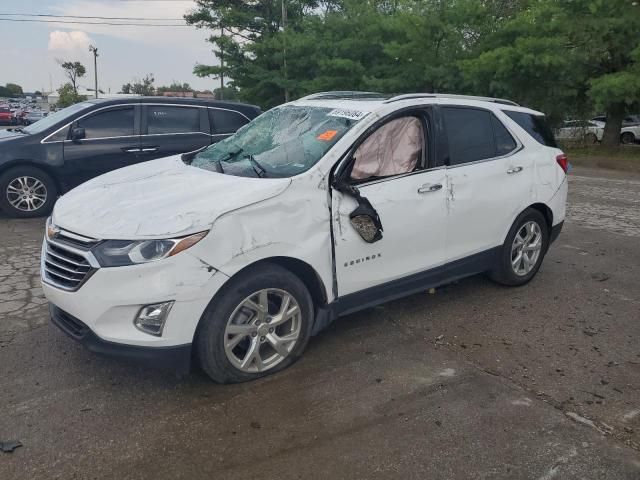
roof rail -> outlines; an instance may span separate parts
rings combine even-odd
[[[517,103],[510,100],[490,97],[476,96],[462,95],[438,93],[415,93],[411,94],[404,94],[395,96],[385,101],[385,103],[390,103],[403,100],[421,98],[444,98],[461,99],[481,101],[490,102],[514,106],[519,106]]]
[[[300,100],[308,100],[331,99],[356,99],[379,98],[384,98],[383,94],[376,92],[350,91],[328,91],[326,92],[320,92],[308,95],[299,99]]]

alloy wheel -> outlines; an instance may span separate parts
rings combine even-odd
[[[520,228],[516,234],[512,244],[511,255],[511,263],[513,271],[519,276],[524,276],[530,273],[536,265],[541,253],[543,237],[541,229],[537,222],[533,221],[528,221]]]
[[[296,346],[301,333],[302,313],[299,305],[293,295],[282,289],[268,288],[256,292],[247,297],[235,308],[226,325],[224,337],[224,347],[227,358],[237,369],[247,373],[258,373],[266,371],[276,366],[288,357]]]
[[[37,210],[43,206],[47,200],[47,190],[43,182],[34,177],[28,176],[21,176],[12,180],[8,185],[6,189],[6,197],[10,205],[19,210],[27,212],[32,212]]]

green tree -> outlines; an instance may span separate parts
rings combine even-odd
[[[9,96],[16,96],[23,95],[23,90],[21,86],[17,84],[13,83],[8,83],[4,86],[9,94]]]
[[[77,61],[73,62],[69,61],[59,61],[60,65],[64,70],[66,75],[69,79],[71,86],[75,95],[79,94],[78,93],[78,88],[77,79],[83,77],[86,73],[86,69],[83,64]]]
[[[161,94],[165,92],[194,92],[193,88],[186,82],[181,84],[175,81],[174,81],[168,86],[161,86],[156,89],[157,94]]]
[[[85,100],[88,98],[82,95],[78,95],[76,91],[71,83],[66,83],[60,87],[57,91],[59,95],[59,98],[56,104],[56,108],[63,108]]]
[[[585,117],[597,110],[606,112],[608,118],[603,140],[604,145],[618,145],[623,117],[640,105],[640,3],[634,0],[574,0],[563,2],[551,0],[536,0],[483,42],[478,57],[460,62],[465,79],[473,90],[490,95],[507,96],[550,113],[558,121],[569,116]]]
[[[134,79],[134,83],[128,83],[123,85],[121,89],[120,93],[129,94],[136,94],[141,95],[150,96],[154,95],[156,90],[154,84],[153,86],[155,80],[153,74],[148,74],[141,79]]]
[[[243,99],[260,103],[269,106],[280,103],[284,100],[285,92],[296,83],[287,76],[283,52],[286,47],[286,36],[288,32],[300,28],[301,21],[308,16],[317,16],[336,8],[341,2],[310,0],[289,0],[284,2],[285,9],[286,31],[281,31],[284,26],[281,0],[198,0],[196,8],[184,16],[187,22],[199,28],[207,28],[213,32],[208,41],[214,45],[213,51],[220,62],[218,65],[197,64],[194,68],[194,74],[201,77],[224,77],[233,79],[232,85],[239,88]]]
[[[216,99],[221,100],[239,100],[239,93],[238,89],[232,86],[226,86],[223,88],[218,88],[214,89],[213,93]]]

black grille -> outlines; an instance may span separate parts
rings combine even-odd
[[[51,317],[54,323],[67,334],[76,339],[82,339],[87,333],[89,329],[84,323],[60,309],[54,306],[51,306]]]

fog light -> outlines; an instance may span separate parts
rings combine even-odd
[[[135,327],[144,332],[156,336],[161,336],[166,319],[174,303],[173,301],[148,305],[141,308],[134,321]]]

